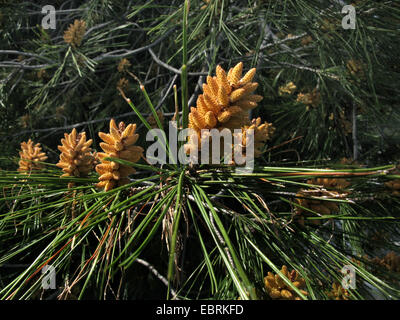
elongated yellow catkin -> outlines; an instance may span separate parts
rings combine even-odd
[[[232,89],[232,88],[229,83],[227,77],[225,70],[219,65],[218,65],[216,69],[217,83],[219,88],[223,87],[224,88],[227,95],[229,95]]]
[[[39,170],[43,168],[42,164],[38,163],[46,160],[47,158],[46,153],[42,152],[42,148],[40,147],[40,143],[34,144],[30,138],[27,142],[21,142],[21,151],[19,152],[20,158],[18,171],[22,173],[29,173],[33,171]]]
[[[224,86],[220,86],[218,92],[218,101],[222,108],[226,108],[227,107],[229,103],[229,99],[228,95]]]
[[[217,120],[212,112],[213,111],[208,111],[205,115],[205,119],[206,125],[212,128],[216,126]]]
[[[240,62],[233,68],[232,68],[228,79],[231,85],[235,87],[239,82],[242,75],[243,68],[243,64],[244,63]]]
[[[208,86],[211,90],[213,95],[217,95],[218,91],[218,86],[217,82],[212,78],[214,77],[208,76],[207,77],[207,84],[204,84],[204,86],[205,86],[209,85]]]
[[[203,95],[199,95],[197,100],[197,104],[196,104],[198,112],[202,114],[206,114],[210,110],[205,102],[204,97]]]
[[[239,83],[240,85],[244,85],[251,82],[253,79],[256,72],[256,68],[252,68],[240,79]]]
[[[217,95],[213,96],[207,95],[209,94],[204,93],[204,101],[209,111],[210,110],[215,114],[213,115],[218,115],[218,114],[221,110],[222,107],[218,104],[217,97]]]
[[[115,187],[129,183],[128,176],[136,171],[130,166],[120,164],[113,161],[105,160],[108,157],[117,158],[135,163],[140,159],[143,153],[143,148],[134,145],[140,135],[135,134],[136,128],[136,124],[129,124],[127,127],[123,121],[119,123],[118,128],[113,118],[110,122],[110,133],[99,132],[99,137],[105,142],[99,143],[104,152],[98,153],[98,157],[102,162],[96,166],[96,170],[99,175],[99,183],[97,183],[97,187],[102,188],[107,192]]]

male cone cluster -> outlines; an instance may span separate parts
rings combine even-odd
[[[252,93],[258,88],[258,83],[252,81],[256,72],[255,68],[250,69],[243,77],[243,63],[241,62],[229,70],[227,74],[221,66],[216,66],[216,76],[208,76],[205,84],[203,84],[203,93],[198,96],[196,107],[192,107],[189,116],[189,128],[194,129],[197,135],[191,136],[186,147],[187,151],[195,147],[200,148],[202,139],[207,138],[208,140],[208,135],[201,136],[201,129],[211,129],[215,128],[221,131],[225,128],[232,130],[250,128],[255,129],[255,144],[262,142],[262,146],[269,138],[273,131],[270,123],[261,124],[261,118],[256,119],[251,122],[249,118],[249,111],[257,106],[264,97]],[[197,144],[192,140],[197,138]],[[260,147],[254,148],[260,151]],[[242,146],[245,146],[245,139]]]
[[[192,107],[189,116],[189,127],[194,129],[199,132],[202,129],[220,128],[237,129],[248,122],[248,116],[246,113],[251,109],[257,107],[257,103],[262,100],[262,96],[258,95],[252,94],[258,86],[258,83],[252,82],[256,69],[252,67],[242,78],[243,63],[240,62],[226,74],[224,69],[218,65],[216,69],[216,77],[207,76],[207,84],[203,84],[203,94],[199,95],[197,101],[196,108]]]
[[[104,152],[99,152],[98,157],[102,162],[96,166],[96,172],[100,175],[99,179],[100,181],[97,185],[97,187],[102,188],[107,192],[117,186],[120,186],[131,182],[127,177],[135,172],[134,168],[111,161],[105,160],[107,157],[120,159],[135,163],[140,159],[143,153],[143,148],[134,145],[140,135],[135,134],[136,128],[136,124],[129,124],[127,127],[124,122],[120,122],[118,128],[113,118],[111,119],[109,128],[110,132],[108,133],[99,132],[99,136],[104,142],[100,143],[100,146]]]
[[[283,86],[280,86],[278,90],[279,95],[282,96],[286,94],[288,95],[292,95],[295,91],[297,88],[297,87],[292,81]]]
[[[297,96],[297,97],[296,101],[305,104],[309,109],[309,106],[316,107],[319,105],[321,99],[321,95],[317,90],[316,87],[312,92],[306,93],[299,93]]]
[[[86,31],[86,22],[82,20],[74,20],[74,24],[70,24],[69,28],[64,32],[64,36],[63,37],[65,42],[69,44],[73,47],[75,48],[80,46]]]
[[[19,152],[20,158],[18,171],[22,173],[29,173],[35,170],[39,170],[44,166],[37,162],[45,161],[47,158],[46,153],[42,152],[42,148],[40,146],[40,142],[34,145],[32,140],[30,139],[26,142],[21,142],[21,151]]]
[[[61,141],[62,145],[57,147],[61,152],[59,161],[56,165],[65,173],[61,176],[66,176],[83,177],[87,175],[93,168],[94,156],[92,155],[90,146],[92,143],[92,139],[88,140],[86,138],[86,132],[77,133],[75,127],[70,134],[65,133],[64,137]],[[74,183],[70,183],[67,187],[72,187]]]
[[[288,286],[280,276],[279,274],[274,274],[268,271],[268,275],[264,279],[265,287],[269,295],[272,299],[289,300],[301,300],[301,299],[292,287]],[[304,290],[305,286],[305,282],[303,278],[301,278],[296,270],[288,271],[287,266],[283,265],[281,270],[280,270],[282,274],[290,280],[293,284],[305,297],[308,293]]]

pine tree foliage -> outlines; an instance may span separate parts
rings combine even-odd
[[[56,10],[56,29],[44,29],[42,9],[48,1],[0,1],[0,299],[344,299],[400,299],[400,201],[399,64],[400,6],[398,1],[247,0],[135,1],[90,0],[51,1]],[[248,126],[274,128],[257,148],[258,157],[253,173],[236,172],[234,166],[184,165],[174,162],[160,166],[146,160],[146,133],[153,127],[168,129],[168,121],[176,119],[178,130],[191,125],[192,107],[201,105],[204,84],[211,86],[216,71],[232,69],[229,80],[236,86],[239,71],[257,70],[254,81],[258,82],[254,108],[249,108]],[[43,267],[52,265],[57,273],[57,289],[42,289]],[[356,29],[344,29],[342,7],[351,3],[356,9]],[[356,276],[356,288],[343,288],[343,266],[352,266]],[[75,174],[82,161],[75,149],[84,144],[83,174]],[[27,168],[35,165],[36,170],[17,170],[21,160]],[[30,159],[19,158],[23,140],[25,151]],[[223,100],[229,93],[220,90],[215,93]],[[170,141],[165,141],[163,148],[171,155]]]

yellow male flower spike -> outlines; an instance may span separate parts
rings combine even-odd
[[[77,134],[75,127],[70,134],[65,133],[64,137],[61,141],[62,145],[57,147],[61,152],[59,161],[56,165],[61,168],[64,173],[62,176],[84,177],[93,169],[94,157],[91,152],[90,146],[92,143],[92,139],[86,141],[86,133],[84,132]],[[69,186],[70,187],[74,184],[70,183]]]
[[[292,287],[288,286],[280,276],[279,274],[274,274],[268,271],[268,275],[264,278],[264,282],[267,292],[272,299],[289,300],[302,300],[297,294]],[[293,284],[305,297],[308,293],[304,290],[305,286],[305,282],[303,278],[300,277],[297,271],[293,270],[290,273],[285,265],[283,265],[281,270],[280,270],[282,274],[290,280]]]
[[[69,44],[73,47],[78,47],[80,46],[86,31],[86,22],[82,20],[75,20],[73,24],[70,24],[69,28],[64,32],[64,41]]]
[[[243,64],[244,63],[240,62],[226,73],[222,67],[218,65],[216,68],[216,77],[208,76],[205,84],[203,84],[203,94],[199,95],[197,102],[196,108],[192,107],[189,116],[189,127],[194,129],[199,132],[203,129],[209,129],[223,127],[234,129],[234,125],[239,128],[248,121],[248,111],[256,107],[258,102],[262,100],[262,96],[253,94],[259,84],[255,82],[251,82],[256,72],[256,68],[250,69],[242,78]],[[247,117],[247,121],[243,121]],[[242,120],[238,123],[238,119]],[[230,123],[231,119],[233,123]]]
[[[28,173],[32,171],[42,169],[42,164],[37,163],[40,161],[45,161],[47,158],[46,153],[42,152],[42,148],[40,146],[40,142],[34,145],[32,140],[30,139],[26,142],[21,142],[21,151],[19,152],[20,158],[18,172]]]
[[[134,145],[140,135],[135,134],[136,128],[136,124],[129,124],[127,127],[124,122],[120,122],[118,128],[113,118],[110,122],[110,132],[107,134],[99,131],[99,136],[104,142],[100,143],[100,146],[104,152],[98,153],[98,157],[102,162],[96,166],[96,172],[100,175],[99,179],[100,181],[97,185],[97,187],[102,188],[106,191],[112,190],[115,186],[120,186],[130,182],[128,176],[136,172],[134,168],[116,163],[116,162],[104,160],[108,157],[117,158],[131,162],[138,162],[144,152],[143,148]]]

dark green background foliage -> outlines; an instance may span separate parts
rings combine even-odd
[[[355,1],[357,22],[355,30],[346,30],[341,27],[343,1],[233,0],[190,1],[187,28],[183,29],[184,1],[134,1],[130,0],[52,1],[56,11],[56,29],[42,30],[42,7],[50,1],[0,1],[0,169],[0,186],[3,190],[0,205],[0,297],[41,298],[39,274],[33,273],[49,258],[57,266],[60,291],[41,293],[54,299],[85,265],[84,278],[75,285],[69,298],[135,298],[165,298],[167,289],[145,264],[147,260],[168,279],[181,298],[235,299],[239,297],[269,298],[262,283],[265,274],[285,264],[298,270],[306,280],[310,299],[325,299],[333,280],[340,281],[340,268],[356,257],[360,262],[358,289],[352,292],[352,298],[386,297],[399,298],[399,275],[380,268],[374,269],[365,255],[382,257],[388,249],[399,253],[399,199],[391,196],[383,184],[400,157],[400,69],[400,6],[398,1]],[[253,175],[242,176],[212,169],[194,173],[182,167],[160,171],[144,164],[128,187],[103,193],[93,187],[97,174],[77,179],[74,190],[67,191],[67,180],[59,180],[60,170],[54,167],[60,154],[57,148],[64,133],[76,128],[94,140],[93,148],[100,151],[97,131],[107,131],[109,119],[138,124],[139,145],[145,147],[146,129],[117,90],[117,83],[123,76],[130,81],[125,93],[145,117],[153,112],[139,86],[137,79],[144,85],[155,108],[164,112],[166,119],[171,119],[175,110],[173,84],[181,97],[181,89],[187,84],[189,107],[194,105],[207,75],[214,75],[218,63],[226,70],[242,61],[246,70],[256,66],[257,94],[265,97],[251,115],[272,123],[277,129]],[[339,214],[320,228],[292,224],[293,197],[319,169],[328,167],[354,174],[351,195],[341,202]],[[23,179],[15,177],[20,143],[29,139],[40,143],[49,157],[46,171]],[[81,46],[73,49],[63,40],[64,33],[75,19],[85,20],[87,27]],[[159,231],[169,206],[175,209],[168,241],[176,247],[180,257],[175,260]],[[310,92],[316,88],[320,94],[320,103],[314,108],[296,101],[297,94]],[[298,87],[293,94],[280,95],[278,89],[291,81]],[[130,74],[118,72],[117,67],[123,57],[130,61]],[[342,157],[355,159],[365,167],[337,165]],[[359,61],[362,71],[352,75],[348,67],[349,61]],[[388,236],[372,244],[370,238],[379,231]],[[186,58],[188,75],[181,77],[181,67]],[[69,250],[69,240],[76,236],[75,250]],[[125,219],[141,212],[132,225]],[[89,224],[81,230],[80,223],[86,217]],[[298,176],[281,175],[290,172],[300,172]],[[71,192],[80,197],[75,203]],[[374,294],[367,283],[378,289]]]

